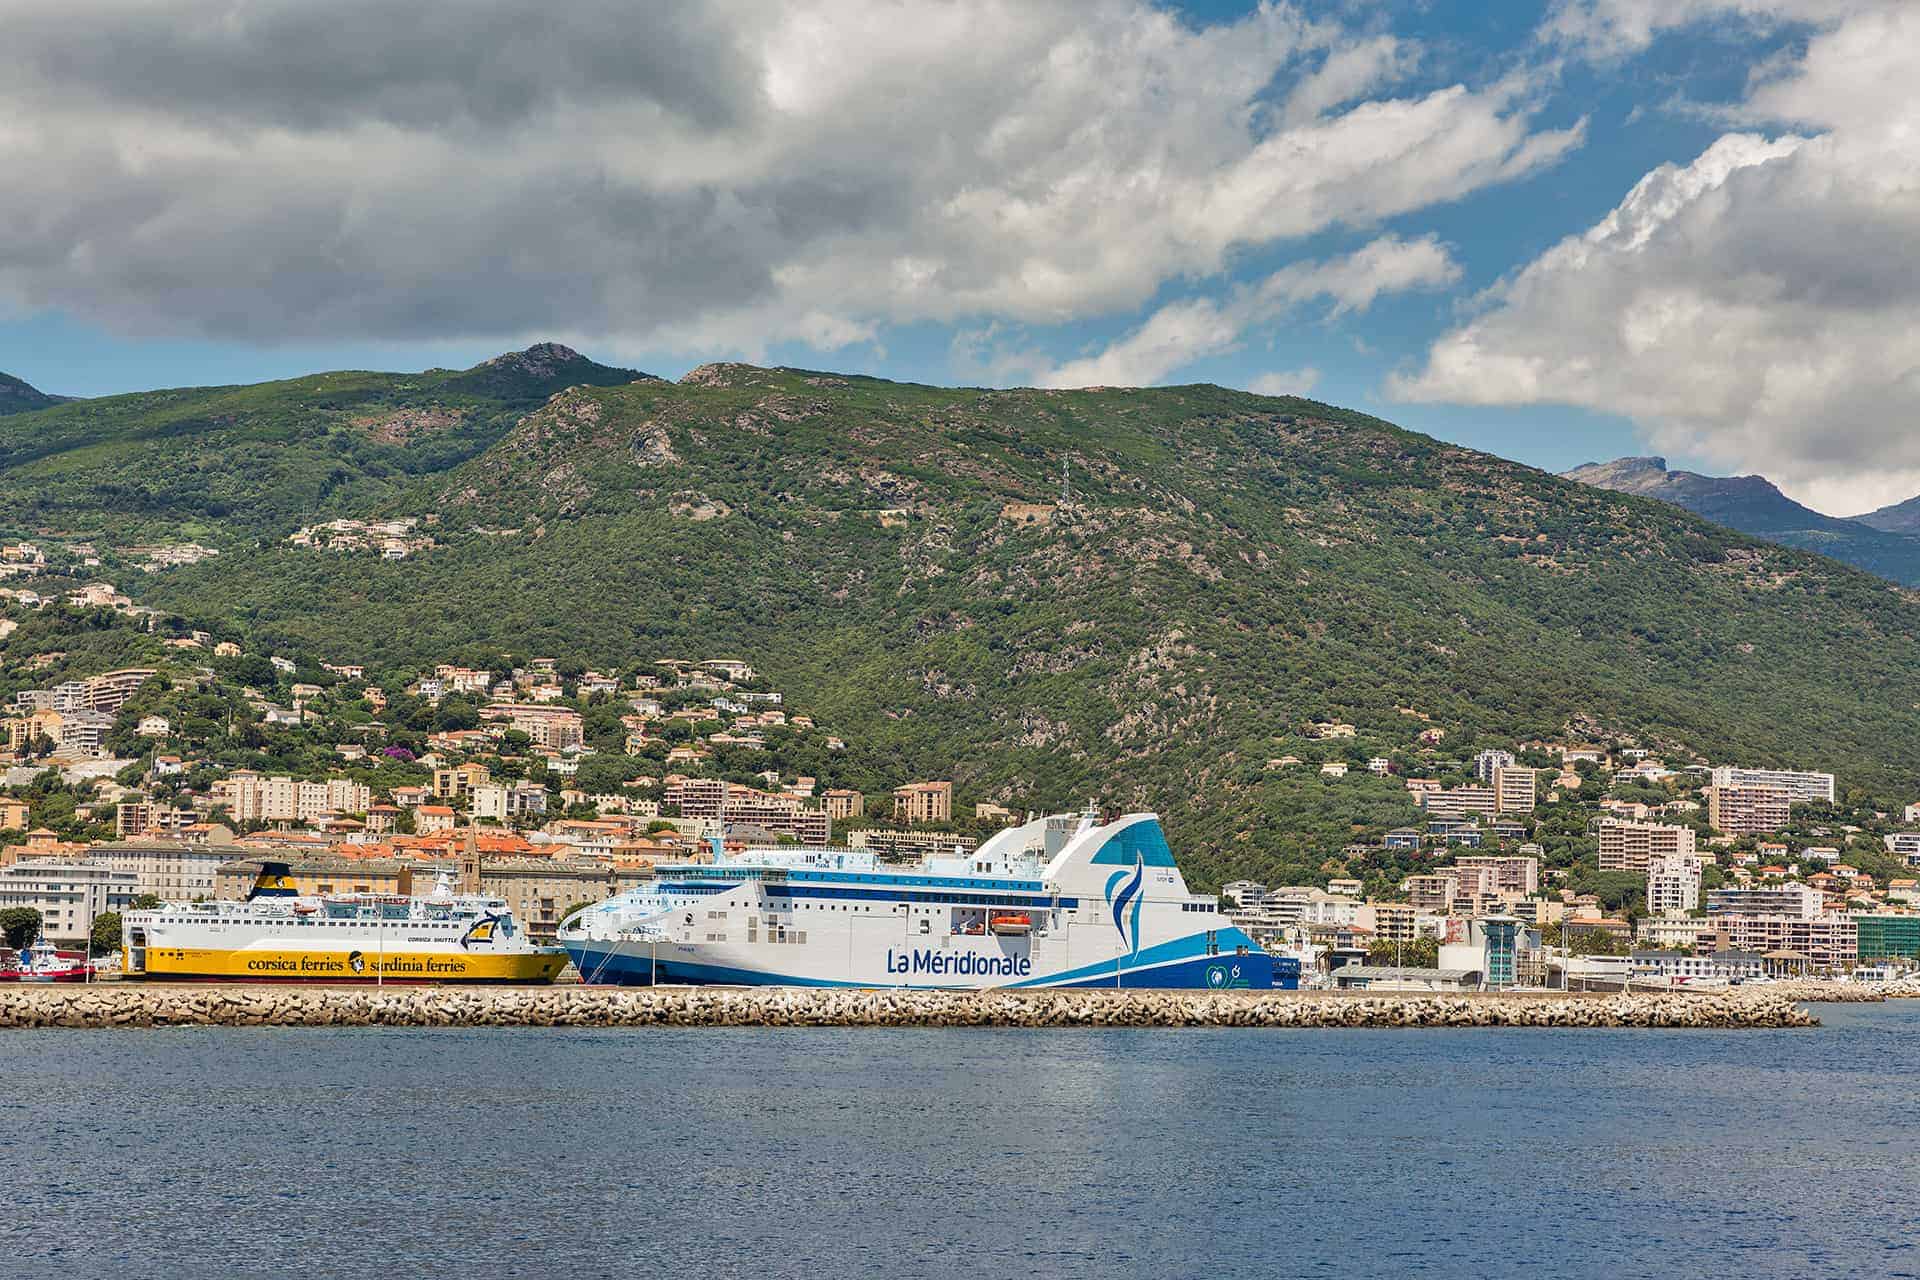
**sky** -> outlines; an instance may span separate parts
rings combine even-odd
[[[684,0],[676,4],[504,0],[0,0],[0,369],[64,395],[256,381],[330,368],[459,367],[543,339],[667,377],[718,358],[832,369],[939,384],[1072,386],[1207,383],[1322,399],[1551,470],[1639,452],[1712,473],[1762,473],[1816,509],[1851,515],[1920,494],[1920,5],[1911,0],[1208,0]]]

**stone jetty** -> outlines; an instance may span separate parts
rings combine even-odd
[[[656,1026],[1023,1027],[1456,1028],[1787,1028],[1817,1026],[1818,1021],[1786,995],[1768,989],[1611,995],[1501,994],[1493,995],[1191,992],[1183,991],[999,991],[973,992],[843,989],[670,987],[647,988],[546,987],[541,988],[177,986],[112,982],[94,986],[0,986],[0,1028],[122,1028],[182,1026],[461,1026],[620,1027]]]

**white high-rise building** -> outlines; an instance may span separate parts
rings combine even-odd
[[[1698,857],[1679,854],[1659,854],[1649,858],[1647,869],[1646,896],[1648,913],[1653,916],[1683,915],[1697,909],[1700,904],[1702,862]]]
[[[1711,783],[1716,788],[1775,788],[1786,791],[1791,803],[1833,802],[1836,796],[1834,775],[1830,773],[1746,768],[1731,766],[1723,766],[1713,769]]]
[[[95,918],[103,912],[127,910],[137,892],[135,872],[115,869],[97,862],[69,862],[48,859],[22,861],[0,870],[0,909],[27,907],[41,913],[43,933],[51,943],[83,943],[91,934]]]
[[[1484,783],[1493,783],[1496,770],[1513,767],[1516,758],[1512,752],[1494,749],[1480,751],[1474,758],[1475,774],[1478,780]]]

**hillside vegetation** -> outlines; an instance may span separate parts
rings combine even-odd
[[[0,433],[0,497],[10,520],[29,530],[126,539],[175,535],[221,545],[284,532],[301,523],[357,512],[403,489],[415,478],[442,472],[482,452],[530,410],[567,385],[626,383],[646,374],[598,365],[563,347],[546,344],[462,371],[433,370],[411,375],[342,371],[259,385],[154,391],[62,403],[15,415]]]
[[[1586,487],[1323,404],[1195,387],[1067,392],[950,390],[799,371],[711,365],[682,380],[568,388],[454,467],[353,481],[361,513],[439,514],[436,549],[397,563],[268,543],[132,584],[145,601],[248,636],[251,643],[379,667],[503,651],[593,663],[738,653],[912,777],[955,777],[963,796],[1041,807],[1100,802],[1163,809],[1197,880],[1335,870],[1342,837],[1413,818],[1397,779],[1319,777],[1313,762],[1391,754],[1407,771],[1441,770],[1482,742],[1624,734],[1671,755],[1836,768],[1845,786],[1900,791],[1920,764],[1920,611],[1912,594],[1830,561],[1734,534],[1664,504]],[[97,479],[140,486],[148,468],[101,451]],[[269,487],[245,518],[261,529],[297,520]],[[1361,727],[1354,741],[1307,743],[1303,727],[1330,718]],[[192,522],[206,516],[155,495],[151,512]],[[1447,732],[1437,751],[1415,742],[1429,728]]]

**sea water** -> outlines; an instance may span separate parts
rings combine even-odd
[[[184,1029],[0,1032],[0,1276],[181,1276],[1264,1277],[1909,1276],[1920,1270],[1920,1231],[1910,1206],[1920,1114],[1908,1067],[1920,1042],[1920,1002],[1818,1008],[1826,1026],[1810,1031],[634,1029],[630,1030]]]

